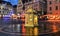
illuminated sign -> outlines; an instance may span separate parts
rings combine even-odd
[[[60,20],[60,15],[43,15],[45,16],[40,16],[40,18],[45,18],[43,17],[47,16],[47,19],[50,20]]]
[[[59,20],[60,18],[60,16],[58,15],[53,15],[51,16],[47,16],[49,20]]]

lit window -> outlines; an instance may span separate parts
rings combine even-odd
[[[32,19],[29,20],[32,21]]]
[[[1,6],[1,9],[3,9],[3,6]]]

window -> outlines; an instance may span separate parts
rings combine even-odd
[[[22,0],[23,5],[25,2],[25,0]]]
[[[52,8],[52,7],[50,7],[49,9],[51,12]]]
[[[57,5],[55,9],[58,10],[58,6]]]
[[[52,4],[51,0],[49,3],[50,4]]]
[[[28,0],[24,1],[27,2],[28,2]]]
[[[23,4],[29,2],[33,0],[22,0],[22,2]]]
[[[28,0],[31,1],[33,0]]]
[[[22,0],[22,2],[23,4],[28,2],[28,0]]]
[[[60,2],[58,1],[60,0],[55,0],[56,3]]]
[[[23,6],[23,10],[25,10],[25,6]]]
[[[38,5],[39,4],[34,4],[34,7],[37,7]]]
[[[7,11],[5,12],[4,10],[4,14],[5,14],[9,13]]]
[[[3,10],[3,15],[5,13]]]
[[[1,8],[4,10],[6,8]]]
[[[60,3],[60,0],[59,1]]]

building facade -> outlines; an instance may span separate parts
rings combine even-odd
[[[60,0],[47,0],[47,14],[60,14]]]
[[[13,5],[13,9],[15,14],[17,13],[17,5]]]
[[[22,16],[22,13],[25,13],[29,6],[32,6],[32,9],[36,11],[37,12],[38,12],[37,16],[39,13],[43,14],[45,14],[41,12],[46,12],[44,13],[48,12],[46,10],[47,6],[46,8],[46,0],[19,0],[17,7],[17,15],[19,12]],[[40,16],[39,15],[39,17],[40,17]]]
[[[28,6],[32,6],[32,8],[37,11],[42,11],[42,6],[43,6],[43,10],[45,10],[46,11],[46,7],[44,6],[45,3],[43,4],[43,1],[45,2],[46,0],[19,0],[18,5],[17,5],[17,9],[18,11],[17,11],[19,14],[20,12],[25,12],[26,9],[28,9]],[[42,4],[43,4],[43,5]]]
[[[4,1],[0,1],[0,15],[7,15],[12,9],[13,11],[13,7],[11,3],[9,2]]]

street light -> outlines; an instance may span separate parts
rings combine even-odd
[[[16,15],[21,15],[19,13]]]
[[[20,18],[20,14],[17,14],[17,17]]]
[[[11,15],[14,16],[14,14]]]

